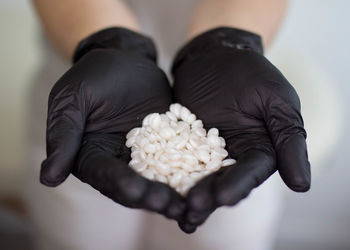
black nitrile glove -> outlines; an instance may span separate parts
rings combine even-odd
[[[89,37],[80,43],[74,57],[75,64],[57,81],[50,94],[47,124],[47,159],[42,163],[40,181],[47,186],[56,186],[63,182],[71,172],[82,181],[87,183],[111,199],[127,207],[140,208],[161,213],[167,217],[176,219],[183,213],[185,205],[181,196],[174,190],[165,184],[148,180],[142,177],[129,167],[130,151],[125,145],[125,135],[134,127],[141,126],[142,120],[149,113],[166,111],[170,105],[172,96],[168,80],[160,68],[156,64],[156,52],[152,41],[144,36],[122,28],[111,28],[99,32]]]
[[[218,207],[226,205],[234,205],[247,196],[251,190],[261,184],[277,170],[285,183],[291,189],[298,192],[306,192],[310,187],[310,165],[308,159],[306,143],[306,133],[303,127],[303,121],[300,111],[300,102],[297,94],[293,87],[275,67],[264,57],[261,40],[258,35],[241,30],[223,27],[212,30],[197,37],[188,43],[177,55],[172,68],[174,79],[174,93],[175,101],[187,107],[202,120],[206,128],[216,127],[225,139],[230,157],[238,160],[236,164],[222,169],[206,177],[190,190],[187,197],[188,209],[184,218],[178,225],[186,232],[191,233]]]

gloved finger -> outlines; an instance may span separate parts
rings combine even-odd
[[[80,108],[76,103],[80,103],[77,99],[77,95],[72,93],[70,90],[63,88],[55,97],[49,99],[49,106],[47,122],[46,141],[47,139],[47,157],[43,162],[41,167],[40,182],[48,186],[56,186],[63,182],[71,172],[76,156],[79,150],[84,128],[84,117],[82,117]]]
[[[186,214],[186,222],[191,224],[194,225],[198,226],[203,224],[207,219],[216,209],[216,207],[207,211],[201,211],[201,212],[193,210],[189,210]]]
[[[165,184],[151,181],[139,175],[124,161],[118,158],[109,152],[101,149],[93,143],[91,143],[82,147],[79,157],[77,166],[74,170],[74,174],[81,180],[87,183],[107,196],[117,202],[127,207],[140,208],[163,214],[169,217],[179,217],[178,213],[182,215],[184,209],[182,197]]]
[[[237,162],[233,165],[225,168],[225,171],[216,177],[214,185],[214,196],[216,199],[216,205],[218,206],[227,205],[232,206],[238,203],[239,201],[248,196],[251,190],[259,185],[263,182],[276,171],[274,156],[269,153],[256,149],[250,149],[237,157]]]
[[[303,120],[300,111],[300,101],[295,91],[289,91],[288,96],[281,98],[279,96],[275,96],[269,105],[266,114],[265,121],[277,155],[277,168],[282,178],[288,187],[293,190],[299,192],[306,192],[310,187],[311,179],[310,164],[308,160],[308,156],[306,144],[306,132],[303,127]],[[284,100],[288,100],[291,99],[294,101],[287,104]]]
[[[191,234],[195,232],[197,228],[198,227],[189,223],[183,222],[178,222],[178,225],[182,231],[188,234]]]
[[[165,210],[164,209],[163,213],[166,217],[171,219],[180,220],[183,216],[186,209],[186,203],[184,199],[174,190],[172,188],[168,188],[170,189],[171,196],[172,198]]]
[[[203,224],[204,222],[209,216],[216,208],[215,200],[213,186],[215,179],[220,173],[223,169],[220,171],[218,171],[206,177],[189,190],[187,195],[187,199],[188,209],[185,215],[185,222],[197,226]]]
[[[200,212],[205,212],[211,210],[215,205],[215,199],[213,196],[213,184],[216,177],[216,173],[207,176],[203,179],[199,181],[196,185],[191,188],[188,193],[186,198],[187,200],[188,209]]]
[[[147,180],[148,184],[147,190],[143,196],[140,201],[140,206],[148,210],[156,212],[164,215],[168,218],[175,219],[181,219],[185,210],[185,203],[183,199],[177,192],[167,185],[163,183],[158,182],[154,182]]]

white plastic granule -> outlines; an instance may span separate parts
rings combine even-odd
[[[207,133],[203,126],[202,121],[197,119],[187,108],[177,103],[170,105],[170,110],[164,114],[154,113],[148,115],[143,119],[142,126],[132,129],[127,135],[126,146],[132,149],[131,160],[129,164],[133,169],[146,178],[165,183],[169,185],[182,195],[185,196],[190,188],[205,176],[216,171],[221,167],[229,166],[237,162],[233,159],[224,159],[229,155],[225,148],[225,142],[224,138],[220,137],[218,129],[212,127]]]

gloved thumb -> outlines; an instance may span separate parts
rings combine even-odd
[[[46,140],[47,150],[47,158],[42,162],[40,177],[40,182],[45,185],[54,187],[62,183],[69,175],[73,167],[76,156],[79,150],[84,129],[84,119],[81,111],[79,98],[76,91],[71,91],[69,85],[62,88],[53,98],[50,94],[49,102],[49,106],[47,122]]]

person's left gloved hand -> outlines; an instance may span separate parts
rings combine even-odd
[[[222,169],[204,178],[190,190],[187,196],[188,212],[179,225],[182,230],[188,233],[194,232],[216,208],[225,205],[234,205],[249,195],[250,191],[262,183],[277,170],[288,187],[297,192],[306,192],[310,186],[310,165],[308,159],[306,144],[306,133],[303,127],[303,121],[300,111],[300,102],[297,94],[292,86],[280,72],[263,56],[261,38],[255,34],[241,30],[230,28],[217,28],[201,35],[189,42],[177,55],[172,68],[174,79],[174,100],[187,107],[202,120],[206,128],[216,127],[225,139],[230,157],[238,160],[236,164]]]

